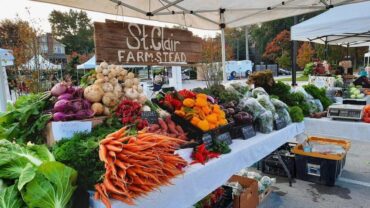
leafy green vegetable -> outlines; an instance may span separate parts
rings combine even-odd
[[[289,108],[289,114],[291,118],[292,121],[295,122],[301,122],[305,119],[304,118],[303,112],[301,108],[297,106],[294,106]]]
[[[325,88],[321,88],[321,89],[312,84],[308,84],[303,86],[306,92],[310,94],[313,97],[320,100],[324,108],[324,110],[328,108],[332,103],[332,102],[326,95],[326,90]]]
[[[0,208],[19,208],[23,207],[24,204],[20,195],[16,187],[16,185],[14,185],[10,186],[5,188],[6,189],[0,190]]]
[[[79,172],[78,181],[77,180],[78,186],[84,189],[92,189],[94,185],[98,182],[105,171],[104,163],[100,161],[98,154],[99,150],[99,141],[104,138],[107,134],[111,133],[117,130],[119,128],[115,127],[108,126],[104,124],[100,126],[95,127],[91,133],[78,133],[73,135],[73,137],[67,140],[61,140],[54,146],[53,150],[56,160],[61,162],[75,169]]]
[[[303,75],[304,73],[304,76],[312,75],[313,74],[314,64],[313,62],[309,62],[311,63],[307,63],[304,68]]]
[[[18,187],[18,190],[22,190],[23,186],[29,182],[35,177],[36,173],[36,168],[29,163],[24,167],[24,168],[21,173],[19,179],[17,187]]]
[[[12,105],[8,105],[6,113],[0,115],[0,139],[15,140],[18,142],[23,143],[30,141],[34,143],[43,143],[44,139],[42,134],[45,127],[47,123],[51,118],[51,114],[44,114],[43,111],[49,108],[51,104],[50,94],[46,93],[41,94],[35,94],[27,95],[19,97],[17,101]]]
[[[63,208],[67,206],[76,188],[77,172],[73,169],[61,163],[57,162],[46,162],[41,165],[37,168],[36,174],[33,180],[25,185],[24,189],[22,189],[22,196],[28,207],[49,208]]]
[[[226,142],[222,141],[223,142],[219,142],[215,140],[214,140],[212,145],[210,149],[211,151],[216,152],[222,154],[226,154],[231,152],[231,150],[229,146]]]

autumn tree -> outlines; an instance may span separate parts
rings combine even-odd
[[[69,12],[62,12],[53,10],[49,16],[49,21],[51,25],[52,33],[55,38],[61,42],[66,45],[66,53],[70,55],[73,50],[80,54],[87,54],[93,51],[94,47],[93,34],[93,26],[89,17],[86,12],[82,11],[75,11],[71,9]]]
[[[297,63],[300,68],[304,68],[307,63],[311,62],[311,60],[314,54],[315,54],[315,50],[312,47],[310,43],[306,42],[304,42],[300,47],[298,51],[297,59]]]
[[[36,31],[31,27],[27,21],[23,21],[19,19],[9,20],[11,19],[5,19],[0,22],[0,47],[12,50],[15,58],[15,66],[19,66],[27,62],[33,55],[37,53],[38,47],[36,35]]]
[[[206,38],[202,40],[202,59],[203,63],[221,62],[222,60],[221,42],[219,37],[215,37],[217,38]],[[226,45],[226,60],[230,60],[233,59],[233,49],[228,45]]]
[[[263,55],[263,58],[271,61],[276,62],[278,58],[282,57],[281,56],[289,54],[291,42],[290,44],[290,33],[288,30],[284,30],[278,34],[272,41],[267,44],[265,51]]]

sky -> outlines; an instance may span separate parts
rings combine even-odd
[[[17,17],[17,16],[23,20],[29,21],[34,28],[39,29],[43,32],[50,32],[51,28],[48,21],[48,16],[52,10],[67,11],[71,8],[68,7],[60,6],[26,0],[1,0],[0,15],[0,20],[7,18],[13,19]],[[159,23],[152,21],[142,20],[135,18],[124,17],[124,18],[113,15],[109,15],[95,12],[91,12],[87,11],[89,17],[94,21],[98,21],[102,22],[106,19],[110,19],[137,23],[153,25],[158,26],[171,26],[172,24]],[[193,33],[201,37],[213,37],[216,35],[217,31],[202,30],[189,28]]]

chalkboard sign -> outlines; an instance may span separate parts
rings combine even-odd
[[[143,111],[141,115],[142,118],[147,120],[150,124],[158,123],[158,114],[154,111]]]
[[[242,128],[243,137],[244,139],[248,139],[256,135],[256,131],[254,130],[253,125],[249,125]]]
[[[224,132],[226,133],[221,134],[218,136],[217,136],[216,140],[219,142],[224,142],[229,145],[232,143],[232,139],[230,133],[228,132]]]
[[[286,121],[283,119],[279,118],[274,121],[274,126],[275,130],[279,130],[286,127],[287,125]]]
[[[209,134],[204,134],[202,138],[203,143],[205,144],[206,148],[208,148],[212,146],[213,142],[212,136]]]

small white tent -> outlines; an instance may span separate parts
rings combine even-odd
[[[96,59],[95,54],[94,56],[89,59],[89,60],[84,63],[77,66],[77,69],[94,69],[96,66]]]
[[[356,47],[369,45],[370,39],[370,1],[351,4],[335,7],[326,12],[301,23],[291,27],[291,39],[301,41],[309,41],[323,44],[347,46],[352,47]]]
[[[37,56],[32,57],[26,64],[22,65],[22,67],[27,69],[34,70],[59,70],[62,68],[61,65],[57,65],[50,62],[40,55],[35,55]]]
[[[9,98],[10,100],[9,84],[8,86],[7,75],[5,68],[5,66],[9,66],[13,65],[14,57],[11,51],[9,50],[1,49],[0,47],[0,112],[2,112],[6,110],[6,103]]]

